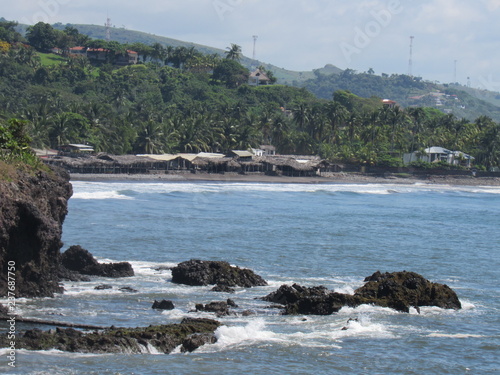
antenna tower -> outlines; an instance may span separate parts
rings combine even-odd
[[[258,36],[257,35],[253,35],[253,41],[254,39],[253,48],[253,60],[257,59],[256,58],[256,44]]]
[[[106,41],[110,41],[111,40],[111,36],[110,32],[111,26],[112,28],[111,20],[108,15],[107,20],[105,25],[106,29]]]
[[[413,42],[414,36],[410,36],[410,53],[408,71],[408,75],[411,77],[413,77],[412,71],[413,65]]]

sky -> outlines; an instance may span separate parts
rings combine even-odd
[[[329,64],[362,72],[372,69],[378,74],[408,74],[443,83],[454,82],[500,92],[500,0],[225,0],[0,0],[0,17],[32,25],[37,22],[91,24],[104,25],[108,16],[113,26],[136,30],[189,42],[225,49],[232,43],[240,45],[245,56],[252,57],[254,53],[254,34],[257,38],[255,45],[255,57],[260,61],[290,70],[309,71]]]

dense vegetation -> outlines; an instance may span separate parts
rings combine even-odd
[[[367,98],[375,95],[379,97],[395,100],[404,107],[414,106],[427,107],[432,107],[447,111],[454,114],[458,117],[464,117],[472,120],[482,115],[486,115],[500,121],[500,108],[497,100],[492,101],[484,98],[479,98],[480,91],[455,84],[442,84],[426,81],[419,77],[412,77],[402,74],[386,74],[376,75],[372,69],[364,73],[359,73],[349,68],[342,72],[334,74],[327,74],[322,70],[314,70],[315,77],[297,85],[304,87],[320,98],[329,99],[334,91],[347,90],[359,96]]]
[[[120,154],[132,153],[219,152],[271,144],[281,153],[318,154],[331,160],[369,165],[396,166],[401,164],[401,153],[425,149],[430,146],[440,146],[468,153],[476,157],[476,162],[486,167],[500,165],[500,126],[485,115],[469,121],[428,108],[383,107],[380,98],[363,99],[347,91],[340,90],[327,99],[318,99],[308,90],[279,85],[253,87],[246,84],[249,71],[238,62],[242,52],[234,45],[228,48],[226,56],[206,55],[192,48],[141,44],[125,45],[86,38],[75,29],[56,30],[42,23],[29,28],[25,39],[15,31],[15,23],[0,22],[0,115],[3,128],[11,121],[23,121],[35,148],[56,147],[65,143],[90,143],[99,151]],[[95,64],[84,58],[63,57],[47,54],[47,50],[55,46],[66,49],[73,45],[106,48],[110,54],[106,62]],[[113,65],[113,56],[132,48],[140,54],[140,65],[118,67]]]

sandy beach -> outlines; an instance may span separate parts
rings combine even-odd
[[[196,181],[231,182],[291,183],[312,184],[330,183],[349,184],[413,184],[418,183],[454,185],[473,186],[500,186],[500,177],[483,177],[439,175],[413,176],[409,175],[401,176],[392,174],[388,174],[384,176],[375,176],[367,174],[357,173],[339,173],[329,177],[298,177],[258,175],[245,175],[234,173],[217,174],[203,173],[180,173],[178,174],[71,174],[71,180],[76,181],[161,181],[169,182]]]

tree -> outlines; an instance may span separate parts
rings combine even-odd
[[[228,59],[224,59],[218,64],[214,70],[213,75],[214,80],[223,82],[227,87],[231,88],[235,88],[239,86],[244,83],[248,82],[249,75],[249,71],[239,63],[237,61]]]
[[[224,53],[226,54],[226,58],[229,59],[233,60],[240,61],[242,56],[242,51],[241,46],[232,43],[231,46],[226,48],[228,50]]]
[[[56,46],[57,39],[58,35],[57,32],[49,23],[39,22],[33,26],[28,27],[26,37],[30,45],[39,51],[47,51]]]

